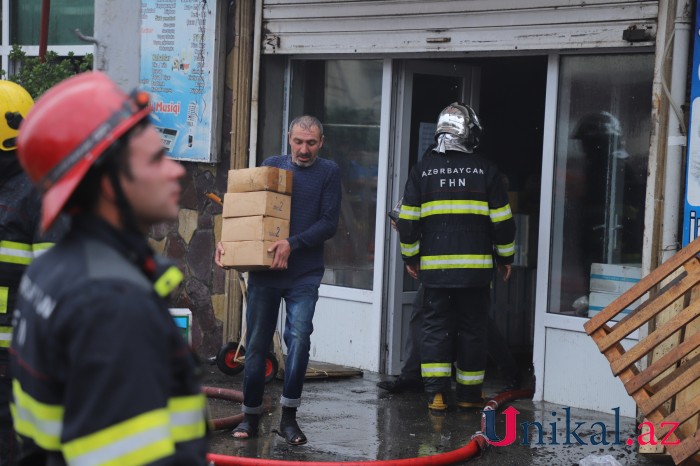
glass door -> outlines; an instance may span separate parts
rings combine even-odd
[[[342,196],[340,218],[336,235],[324,244],[325,272],[322,284],[365,290],[373,290],[374,262],[374,246],[380,135],[380,119],[383,65],[382,60],[293,60],[290,108],[290,118],[309,113],[319,118],[323,124],[325,141],[321,156],[336,162],[340,168]]]
[[[403,66],[397,91],[396,126],[394,160],[392,178],[394,182],[387,205],[393,206],[401,199],[409,171],[413,166],[434,143],[434,133],[439,112],[452,102],[459,101],[467,103],[478,109],[478,69],[470,66],[443,62],[415,61],[406,61]],[[412,306],[419,283],[406,273],[400,256],[397,233],[392,231],[389,249],[388,272],[388,301],[386,345],[389,351],[387,362],[387,373],[398,374],[402,365],[404,345],[408,333]]]
[[[651,128],[654,54],[641,52],[628,54],[550,55],[548,68],[543,159],[539,253],[538,266],[534,346],[535,390],[534,399],[601,411],[618,406],[623,416],[634,416],[636,406],[620,382],[610,374],[610,368],[583,328],[585,321],[605,307],[640,278],[643,246],[645,198]],[[570,370],[581,365],[585,370]]]
[[[556,132],[549,301],[548,312],[583,317],[592,317],[618,295],[625,283],[631,284],[641,269],[644,210],[649,141],[651,128],[651,106],[653,54],[631,54],[630,55],[562,56],[560,66],[560,82],[556,123]]]

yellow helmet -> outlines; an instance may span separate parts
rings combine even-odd
[[[20,123],[24,119],[34,103],[33,99],[25,89],[16,83],[6,80],[0,80],[0,151],[12,151],[16,149],[16,140]]]

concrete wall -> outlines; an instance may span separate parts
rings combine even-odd
[[[140,50],[140,14],[134,14],[141,11],[141,0],[121,0],[117,2],[106,0],[95,0],[95,33],[96,44],[94,58],[94,68],[106,72],[123,88],[129,90],[134,88],[138,85],[139,77]]]

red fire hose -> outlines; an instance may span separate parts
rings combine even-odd
[[[474,458],[487,448],[488,444],[485,437],[481,432],[477,432],[465,446],[453,451],[429,456],[392,460],[373,460],[354,462],[321,462],[291,461],[240,457],[209,453],[207,458],[209,466],[254,466],[258,465],[273,466],[421,466],[448,465]],[[484,409],[496,410],[505,403],[524,398],[532,398],[533,390],[514,390],[498,394],[486,403]],[[205,387],[205,393],[209,397],[225,399],[232,401],[242,401],[242,393],[231,390]],[[226,427],[237,424],[242,418],[242,414],[228,418],[216,419],[211,422],[215,424],[227,421]],[[239,418],[236,424],[230,424],[234,418]],[[482,431],[484,430],[484,418],[482,414]]]

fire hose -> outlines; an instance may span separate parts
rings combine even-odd
[[[243,403],[243,396],[242,392],[234,390],[214,387],[207,387],[206,385],[203,389],[204,394],[209,398],[220,399],[235,402]],[[218,418],[210,420],[210,425],[213,430],[221,430],[236,427],[243,419],[244,415],[242,412],[236,415],[223,418]]]
[[[240,457],[209,453],[207,459],[209,466],[252,466],[256,465],[275,466],[427,466],[455,464],[476,457],[487,448],[489,444],[484,434],[485,428],[485,416],[482,412],[481,425],[481,430],[475,433],[466,445],[453,451],[434,455],[412,458],[389,460],[373,460],[354,462],[319,462],[278,460]],[[528,389],[503,392],[495,396],[485,404],[483,411],[493,410],[497,411],[499,407],[506,403],[520,399],[532,397],[533,391]],[[209,397],[235,401],[242,401],[242,393],[233,390],[205,387],[205,394]],[[236,426],[244,418],[242,413],[235,416],[211,420],[216,430]]]

